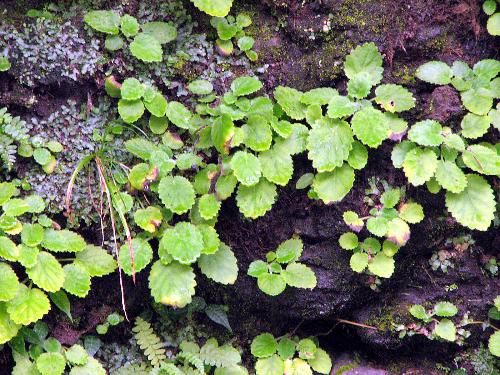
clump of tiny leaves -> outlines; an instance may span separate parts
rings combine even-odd
[[[500,7],[499,0],[486,0],[483,4],[482,8],[484,12],[488,15],[487,28],[488,32],[492,35],[496,36],[500,36],[500,12],[498,8]]]
[[[316,277],[313,271],[306,265],[298,262],[302,254],[303,248],[303,244],[300,238],[292,238],[280,244],[276,251],[271,251],[266,254],[266,261],[260,260],[256,260],[250,264],[247,273],[251,276],[257,278],[257,284],[260,290],[271,296],[275,296],[280,294],[285,290],[287,285],[298,288],[313,289],[317,283]]]
[[[485,324],[485,326],[488,326],[494,329],[494,333],[490,337],[488,343],[488,348],[491,353],[496,357],[500,357],[500,330],[491,324]],[[497,295],[493,302],[493,307],[491,307],[488,313],[488,317],[490,321],[493,320],[499,323],[500,319],[500,295]]]
[[[57,164],[54,154],[63,151],[63,147],[59,142],[55,141],[44,142],[40,137],[29,135],[29,129],[25,121],[18,117],[14,117],[7,112],[7,108],[0,108],[0,159],[4,167],[8,172],[12,169],[16,161],[16,155],[27,158],[33,157],[36,162],[40,165],[45,172],[49,174],[53,172]]]
[[[122,49],[125,43],[123,37],[129,44],[130,51],[133,56],[145,62],[161,62],[163,59],[163,50],[162,45],[169,43],[177,38],[177,30],[175,26],[168,22],[154,21],[156,22],[148,22],[141,25],[135,17],[127,14],[120,16],[117,12],[110,10],[95,10],[87,13],[84,18],[85,23],[95,30],[107,35],[105,41],[105,48],[111,51],[116,51]]]
[[[165,346],[148,321],[138,317],[133,328],[134,336],[139,346],[146,356],[153,369],[152,374],[178,375],[191,374],[199,374],[212,373],[215,375],[248,375],[248,371],[241,365],[241,356],[238,350],[228,343],[220,346],[215,338],[209,338],[201,348],[196,342],[184,340],[180,343],[175,356],[170,355],[167,357]]]
[[[110,327],[115,326],[119,324],[124,321],[124,317],[121,315],[117,313],[111,313],[111,314],[107,316],[106,320],[103,323],[96,326],[96,332],[101,335],[105,335],[108,331]]]
[[[361,218],[353,211],[346,211],[343,215],[344,221],[352,231],[342,234],[339,239],[339,245],[344,249],[353,251],[350,262],[351,268],[356,272],[363,272],[367,269],[371,273],[379,277],[386,278],[391,277],[394,271],[394,255],[406,244],[410,237],[410,228],[408,224],[415,224],[423,220],[424,216],[423,208],[420,204],[405,200],[404,188],[392,188],[386,184],[386,189],[380,196],[372,195],[367,200],[375,206],[369,211],[369,215]],[[377,238],[367,237],[364,241],[360,242],[357,234],[366,226],[367,231],[374,236],[387,238],[381,243]],[[378,202],[374,203],[376,198]]]
[[[498,152],[498,143],[493,144],[485,141],[472,143],[491,132],[497,132],[500,127],[500,113],[498,109],[493,108],[494,101],[500,97],[500,61],[490,59],[479,61],[472,69],[466,64],[457,60],[451,68],[443,62],[433,61],[424,64],[418,68],[416,75],[420,79],[433,84],[443,85],[452,84],[460,93],[463,105],[469,111],[462,119],[459,130],[455,131],[452,127],[445,126],[434,120],[425,120],[415,123],[409,131],[407,139],[395,146],[392,153],[392,160],[395,167],[402,168],[409,182],[415,186],[426,184],[430,192],[436,193],[443,187],[446,191],[446,208],[459,223],[472,229],[486,231],[494,220],[496,205],[493,191],[485,176],[495,176],[500,174],[500,156]]]
[[[88,245],[80,235],[69,230],[59,228],[59,225],[43,214],[45,203],[42,198],[36,195],[29,195],[22,198],[18,197],[19,191],[14,183],[2,182],[0,186],[0,257],[0,325],[0,344],[6,343],[15,336],[21,328],[37,321],[47,314],[51,307],[50,300],[71,318],[69,302],[66,292],[78,297],[85,297],[89,292],[92,278],[111,274],[117,266],[113,257],[100,247]],[[19,280],[20,270],[28,276],[23,282]]]
[[[255,338],[251,345],[251,353],[257,360],[255,366],[256,375],[276,375],[289,374],[312,375],[314,371],[320,374],[330,374],[332,366],[331,359],[327,352],[320,348],[316,339],[312,338],[301,339],[294,337],[285,336],[280,338],[275,338],[271,333],[263,333]]]
[[[248,58],[252,61],[256,61],[258,57],[257,53],[252,49],[255,42],[254,38],[246,35],[244,29],[252,24],[251,18],[247,14],[241,13],[236,16],[236,19],[234,16],[222,17],[213,17],[211,20],[211,25],[216,29],[218,37],[216,44],[219,52],[224,56],[228,56],[232,54],[234,50],[234,44],[236,44],[240,51],[245,53]]]
[[[48,337],[49,330],[46,324],[41,322],[34,323],[33,328],[23,327],[20,332],[9,344],[12,350],[14,359],[16,364],[13,370],[12,374],[30,374],[53,375],[61,375],[65,373],[72,375],[86,374],[99,375],[105,375],[106,372],[101,364],[97,360],[90,356],[84,348],[78,344],[73,345],[70,347],[64,347],[58,340],[53,337]]]

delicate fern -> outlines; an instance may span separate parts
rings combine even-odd
[[[11,170],[14,163],[15,163],[16,159],[17,145],[13,144],[13,140],[9,137],[0,133],[0,158],[5,166],[7,170]]]
[[[185,373],[174,365],[173,363],[162,363],[160,367],[155,369],[151,372],[151,375],[185,375]]]
[[[16,143],[25,143],[29,139],[28,128],[25,121],[22,120],[18,117],[13,117],[8,113],[6,108],[0,108],[0,157],[7,170],[11,170],[16,160],[17,147]]]
[[[122,367],[115,372],[114,371],[114,375],[150,375],[151,373],[151,368],[147,365],[144,363],[140,363],[142,364],[134,364],[128,367]]]
[[[199,354],[195,353],[187,352],[181,352],[177,357],[177,359],[184,360],[184,363],[190,365],[199,371],[202,375],[205,373],[204,362],[202,358],[200,358]]]
[[[147,357],[153,367],[159,367],[162,362],[166,360],[165,350],[161,341],[154,331],[150,323],[139,317],[138,317],[132,330],[139,346]]]
[[[237,365],[241,361],[241,357],[239,352],[234,348],[230,345],[227,344],[219,347],[217,340],[212,338],[207,341],[205,345],[201,348],[199,356],[207,365],[219,367],[232,367]]]

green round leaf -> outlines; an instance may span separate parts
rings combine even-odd
[[[349,116],[355,113],[358,108],[358,105],[345,96],[336,95],[331,98],[328,104],[327,116],[331,118],[341,118]]]
[[[142,25],[143,33],[151,36],[157,40],[161,44],[165,44],[171,42],[177,38],[177,30],[175,26],[169,23],[165,22],[148,22]]]
[[[435,177],[437,182],[445,189],[453,193],[459,193],[464,190],[467,185],[467,180],[465,175],[459,167],[453,162],[449,161],[445,161],[439,160],[437,166]]]
[[[500,36],[500,12],[498,12],[489,17],[487,23],[487,29],[489,33],[490,34],[496,36]],[[498,353],[499,349],[498,348],[498,344],[497,345],[497,353]],[[500,335],[496,335],[498,336],[496,337],[500,336]],[[498,341],[498,337],[497,339],[497,343]],[[498,356],[498,354],[495,354],[496,355]]]
[[[315,176],[313,183],[313,189],[321,200],[326,204],[342,200],[349,192],[353,185],[355,177],[353,169],[348,164],[343,164],[340,168],[336,168],[331,172],[320,173]]]
[[[265,215],[266,212],[270,210],[275,201],[277,195],[276,186],[261,177],[260,182],[253,186],[249,186],[239,185],[236,198],[238,209],[247,217],[255,219],[256,218]]]
[[[280,294],[285,290],[286,286],[286,282],[283,276],[279,274],[272,274],[266,273],[268,274],[263,274],[258,276],[257,281],[259,289],[265,293],[271,296],[276,296]]]
[[[122,32],[127,38],[135,36],[138,33],[139,29],[139,24],[136,18],[127,14],[125,14],[125,15],[121,17],[121,30]]]
[[[347,161],[350,166],[354,169],[359,170],[365,167],[367,163],[368,159],[368,151],[364,145],[357,141],[352,142],[352,148],[349,154]]]
[[[255,77],[243,76],[245,77],[239,77],[234,80],[231,85],[231,89],[235,96],[244,96],[249,95],[258,91],[263,87],[262,83]]]
[[[136,224],[147,232],[154,233],[161,224],[162,222],[163,216],[160,209],[158,207],[150,206],[145,209],[141,209],[137,210],[134,214],[134,220]]]
[[[401,206],[399,210],[399,214],[400,218],[407,222],[407,223],[414,224],[418,223],[422,221],[424,217],[424,213],[423,208],[420,204],[412,202],[406,203]]]
[[[303,244],[300,238],[292,238],[281,243],[278,247],[276,251],[276,261],[280,263],[288,263],[296,261],[300,258],[303,250]]]
[[[365,98],[370,93],[372,86],[371,75],[367,72],[361,72],[354,75],[348,82],[347,87],[349,96],[354,98],[361,99]]]
[[[305,114],[308,107],[300,101],[303,93],[295,89],[287,87],[279,86],[274,90],[274,97],[277,102],[289,117],[295,120],[301,120],[305,118]]]
[[[244,132],[244,141],[245,145],[254,151],[260,152],[268,150],[270,148],[272,140],[272,130],[265,117],[260,115],[253,115],[248,118],[246,125],[245,123],[242,128]]]
[[[198,261],[198,265],[202,273],[216,282],[226,285],[235,283],[238,275],[238,271],[237,260],[230,248],[221,242],[218,251],[213,254],[202,254]]]
[[[110,51],[117,51],[123,48],[124,42],[122,38],[120,36],[116,35],[108,35],[105,40],[105,48]]]
[[[199,258],[204,247],[203,237],[200,231],[193,224],[185,222],[180,222],[173,228],[167,230],[163,236],[160,243],[159,252],[160,257],[163,261],[168,254],[178,261],[183,264],[190,264],[195,262]]]
[[[493,149],[480,145],[471,145],[466,149],[462,155],[463,161],[467,167],[475,171],[485,175],[500,175],[500,155]]]
[[[444,317],[451,317],[455,316],[458,312],[458,310],[455,305],[449,302],[438,302],[434,307],[434,312],[437,316]]]
[[[350,261],[350,266],[352,270],[358,273],[360,273],[364,271],[368,265],[369,257],[368,259],[368,254],[364,253],[355,253],[351,256]]]
[[[110,274],[116,270],[117,264],[113,256],[103,249],[97,246],[91,245],[87,245],[84,250],[76,254],[75,262],[84,267],[87,271],[92,277],[99,277]]]
[[[153,264],[149,277],[149,286],[151,290],[151,294],[157,303],[161,303],[175,307],[181,308],[190,303],[195,292],[196,281],[195,280],[195,275],[191,267],[187,265],[183,265],[174,261],[167,265],[163,265],[159,260]]]
[[[231,161],[231,167],[235,176],[243,185],[248,186],[252,186],[258,183],[261,176],[261,165],[259,159],[254,155],[248,152],[244,151],[237,151],[234,155]]]
[[[153,257],[153,253],[152,249],[150,245],[146,240],[138,238],[134,238],[131,245],[132,250],[127,242],[121,246],[119,253],[119,263],[123,270],[127,275],[132,276],[134,271],[135,273],[139,272],[145,268],[151,261]],[[134,268],[132,271],[132,266],[131,251],[133,254],[133,262]]]
[[[447,341],[451,341],[451,342],[455,341],[456,337],[456,328],[454,324],[451,320],[447,319],[443,319],[437,323],[434,329],[434,334],[439,337]]]
[[[441,136],[442,128],[438,121],[432,120],[425,120],[415,123],[411,128],[408,133],[408,139],[411,141],[423,146],[438,146],[442,143],[444,139],[442,135]]]
[[[309,359],[308,362],[312,369],[320,374],[324,374],[329,375],[332,368],[332,362],[330,357],[328,353],[321,348],[317,348],[313,358]]]
[[[163,51],[160,42],[154,37],[148,34],[144,33],[140,33],[135,36],[133,41],[130,45],[130,50],[133,56],[145,62],[161,62],[163,57]]]
[[[354,133],[359,140],[364,144],[372,148],[376,148],[381,145],[383,141],[387,138],[389,129],[385,117],[381,111],[367,107],[354,114],[351,121],[351,126]]]
[[[1,257],[9,261],[16,261],[19,257],[19,249],[14,242],[7,237],[1,236],[0,237],[0,257]]]
[[[283,375],[285,370],[285,365],[283,360],[276,355],[274,355],[268,358],[259,358],[256,363],[255,366],[256,375]]]
[[[367,229],[373,234],[379,237],[384,237],[388,230],[388,222],[386,218],[382,217],[372,217],[367,220],[366,226],[367,224]]]
[[[459,193],[446,192],[446,206],[448,210],[459,223],[470,228],[485,231],[489,228],[494,218],[495,206],[496,204],[492,189],[488,183],[483,177],[477,175],[470,174],[466,175],[467,181],[467,185],[465,189]]]
[[[314,273],[310,268],[303,264],[299,263],[290,263],[283,272],[282,274],[287,284],[293,287],[299,288],[303,288],[312,289],[316,286],[317,282],[316,277]]]
[[[89,355],[86,351],[81,345],[76,344],[68,348],[65,352],[65,356],[68,362],[77,365],[83,365],[87,363]]]
[[[129,100],[120,99],[118,103],[118,111],[123,121],[130,124],[135,122],[143,116],[144,112],[144,105],[141,100],[127,101]]]
[[[401,86],[392,84],[385,84],[377,87],[375,91],[376,98],[375,99],[376,103],[378,104],[385,110],[392,113],[396,112],[400,112],[408,110],[415,106],[415,99],[412,94],[405,88]]]
[[[193,94],[200,95],[206,95],[210,94],[213,90],[213,86],[211,82],[207,80],[201,79],[193,81],[188,85],[189,92],[190,90]]]
[[[217,200],[214,194],[205,194],[200,198],[199,203],[199,211],[202,218],[206,220],[209,220],[217,216],[221,206],[221,202]]]
[[[21,326],[13,322],[7,312],[5,303],[0,302],[0,345],[7,343],[9,341],[16,336]]]
[[[426,321],[430,318],[429,317],[425,309],[422,305],[412,305],[409,310],[410,314],[416,318],[421,320]]]
[[[57,260],[52,254],[43,251],[38,253],[37,259],[37,263],[31,268],[26,269],[26,273],[35,284],[41,288],[49,292],[56,292],[62,288],[65,280],[65,274],[63,268]]]
[[[49,353],[42,353],[36,360],[36,366],[38,370],[43,375],[62,375],[66,366],[66,361],[62,354],[54,352]]]
[[[474,114],[482,116],[483,115],[487,115],[492,106],[493,102],[493,98],[489,94],[484,92],[484,89],[477,89],[473,88],[468,90],[461,93],[461,99],[464,106],[468,110]]]
[[[166,115],[170,121],[178,127],[184,129],[189,129],[191,119],[193,115],[191,111],[185,107],[182,103],[174,101],[168,103],[167,112],[166,110]]]
[[[409,151],[406,155],[403,164],[403,169],[408,180],[412,185],[417,186],[422,185],[432,177],[436,171],[438,162],[436,154],[430,149],[424,149],[416,148]]]
[[[212,16],[217,17],[223,17],[227,16],[232,6],[233,0],[191,0],[196,7],[202,11]]]
[[[145,92],[145,87],[140,81],[135,78],[126,78],[121,87],[121,98],[125,100],[132,101],[138,100],[144,96]]]
[[[73,264],[68,264],[63,267],[65,275],[65,279],[63,287],[67,292],[79,297],[82,298],[86,297],[89,291],[90,291],[91,277],[87,270],[77,262]]]
[[[359,243],[358,237],[355,233],[349,232],[342,234],[339,238],[339,244],[341,248],[348,250],[353,250],[358,247],[358,243]]]
[[[0,263],[0,301],[8,301],[13,299],[16,295],[20,284],[16,274],[12,268],[8,264],[4,263]],[[0,325],[1,328],[1,322]]]
[[[463,118],[461,122],[462,136],[467,138],[474,139],[478,138],[484,135],[488,130],[490,126],[492,118],[486,115],[481,116],[471,113],[467,113]]]
[[[491,335],[489,339],[488,344],[489,351],[496,357],[500,357],[500,331],[497,331]],[[498,30],[498,34],[496,35],[500,35],[500,30]],[[496,13],[499,14],[500,14],[500,13]],[[500,24],[500,19],[499,22]]]
[[[389,221],[388,225],[387,238],[394,243],[400,247],[405,245],[409,239],[410,235],[410,229],[407,223],[399,218],[396,218]]]
[[[259,154],[259,160],[263,176],[269,181],[281,186],[285,186],[291,180],[293,173],[293,161],[291,155],[285,152],[280,148],[273,148]]]
[[[381,81],[383,73],[382,63],[383,61],[382,57],[376,45],[372,42],[356,46],[345,59],[344,69],[346,76],[351,80],[357,73],[365,72],[370,75],[372,85],[376,85]]]
[[[116,12],[112,11],[100,10],[90,11],[85,15],[84,20],[89,26],[96,30],[107,34],[116,35],[119,33],[120,20],[120,16]]]
[[[29,288],[21,284],[15,298],[6,303],[8,313],[13,322],[23,325],[28,325],[37,321],[49,312],[50,308],[50,303],[45,293],[36,288]]]
[[[277,342],[273,335],[269,333],[263,333],[253,339],[251,346],[251,352],[254,357],[260,358],[264,358],[273,356],[277,350]]]
[[[36,148],[33,153],[33,157],[37,163],[43,166],[44,166],[50,163],[52,158],[51,152],[44,148]]]
[[[440,61],[431,61],[422,65],[417,69],[416,74],[417,78],[429,83],[440,85],[446,85],[450,83],[453,76],[453,72],[451,68],[445,63]]]
[[[387,257],[384,253],[379,253],[375,255],[375,256],[368,265],[368,270],[377,276],[384,278],[390,278],[394,271],[394,259],[391,257]]]
[[[188,211],[194,204],[195,193],[190,181],[181,176],[174,176],[176,177],[167,176],[161,180],[158,186],[158,193],[164,205],[173,212],[178,214],[182,214]]]

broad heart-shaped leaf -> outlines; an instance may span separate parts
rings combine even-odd
[[[461,99],[463,104],[465,108],[474,114],[479,115],[487,115],[492,106],[493,102],[493,98],[480,89],[472,88],[468,90],[461,93]]]
[[[0,185],[0,205],[2,205],[8,201],[14,194],[16,192],[16,188],[14,184],[12,183],[5,182],[1,182]]]
[[[347,232],[342,234],[339,238],[339,243],[340,247],[346,250],[353,250],[357,248],[358,246],[359,241],[358,237],[355,233],[351,232]]]
[[[280,86],[275,89],[274,93],[274,97],[278,103],[285,112],[289,117],[295,120],[301,120],[305,118],[305,114],[308,107],[300,101],[303,93],[295,89],[287,87]]]
[[[137,100],[143,97],[145,92],[145,87],[140,81],[135,78],[126,78],[122,84],[121,89],[121,99],[132,101]]]
[[[387,138],[389,129],[387,122],[382,112],[373,108],[367,107],[356,113],[354,115],[351,120],[351,126],[356,137],[364,144],[372,148],[376,148],[381,145],[383,141]]]
[[[15,298],[6,303],[7,307],[7,311],[11,320],[17,324],[28,325],[37,321],[49,312],[50,308],[50,303],[45,293],[39,289],[35,288],[29,288],[21,284]]]
[[[44,237],[44,230],[41,225],[37,223],[33,224],[25,223],[23,226],[23,230],[21,234],[22,241],[25,245],[33,247],[39,245],[42,241]]]
[[[270,126],[267,120],[264,116],[258,115],[251,115],[248,119],[246,124],[242,128],[244,132],[244,142],[246,146],[255,151],[265,151],[269,149],[271,145],[272,139],[272,131]]]
[[[127,14],[125,14],[121,19],[120,26],[122,33],[128,38],[134,36],[138,33],[140,27],[138,22],[136,18]]]
[[[348,124],[344,121],[323,118],[317,121],[312,127],[309,134],[307,146],[309,152],[308,157],[313,163],[313,167],[320,172],[332,172],[334,168],[342,166],[343,162],[348,159],[354,139],[352,132]]]
[[[150,101],[144,101],[144,104],[146,108],[152,115],[157,117],[158,118],[162,118],[166,113],[168,105],[167,101],[162,94],[157,92]]]
[[[164,205],[173,212],[178,214],[182,214],[188,211],[194,204],[195,192],[190,182],[185,177],[179,176],[172,177],[168,175],[161,180],[158,186],[158,193]]]
[[[500,175],[500,155],[493,149],[480,145],[471,145],[463,152],[462,157],[464,162],[468,167],[474,171],[478,172],[485,175]]]
[[[462,132],[461,131],[462,136],[467,138],[474,139],[478,138],[484,135],[488,130],[490,126],[491,122],[491,117],[486,115],[482,116],[471,113],[467,113],[463,118],[461,122]]]
[[[496,36],[500,36],[500,12],[497,12],[492,15],[488,18],[487,25],[487,29],[489,34]],[[490,351],[497,356],[500,356],[498,353],[500,353],[500,336],[499,332],[496,332],[492,337],[496,335],[496,354],[490,347]]]
[[[196,284],[195,277],[192,267],[187,265],[183,265],[175,261],[165,266],[160,261],[156,261],[153,265],[149,277],[149,287],[151,290],[151,294],[157,303],[161,303],[175,307],[181,308],[190,303],[195,292],[195,288]]]
[[[144,113],[144,103],[140,100],[129,101],[129,100],[120,99],[118,103],[118,111],[122,120],[126,123],[133,123],[140,119]]]
[[[370,75],[372,85],[376,85],[381,81],[383,72],[382,63],[382,56],[373,42],[360,45],[355,48],[351,52],[346,58],[344,66],[344,70],[347,77],[351,80],[357,73],[366,72]]]
[[[134,214],[134,220],[137,225],[147,232],[154,233],[161,224],[163,217],[160,208],[154,206],[150,206],[144,209],[138,209]]]
[[[494,356],[499,357],[500,357],[500,331],[496,331],[490,337],[488,342],[488,346],[489,350]],[[499,26],[497,26],[497,35],[500,35],[500,16],[498,17],[497,17]],[[500,13],[495,14],[499,16]]]
[[[276,353],[278,347],[278,343],[272,334],[268,333],[263,333],[254,338],[251,344],[251,352],[254,357],[259,358],[265,358],[270,357]]]
[[[390,278],[394,271],[394,259],[391,257],[387,257],[384,253],[379,253],[375,255],[375,256],[368,265],[368,270],[377,276],[384,278]]]
[[[424,213],[423,208],[420,204],[412,202],[403,204],[399,209],[400,218],[407,222],[407,223],[414,224],[418,223],[422,221],[424,217]]]
[[[332,362],[330,357],[328,353],[321,348],[317,348],[313,358],[309,359],[308,362],[312,369],[320,374],[329,375],[332,368]]]
[[[90,11],[85,15],[84,20],[89,26],[98,31],[108,34],[112,35],[116,35],[119,33],[120,19],[120,15],[113,11],[99,10],[95,11]]]
[[[16,295],[20,284],[16,275],[12,268],[8,264],[4,263],[0,263],[0,301],[8,301],[14,298]]]
[[[148,22],[142,25],[143,33],[150,35],[156,39],[160,44],[165,44],[171,42],[177,38],[177,30],[175,26],[169,23],[165,22]]]
[[[307,105],[317,104],[318,105],[324,105],[328,104],[333,97],[339,95],[338,90],[328,87],[324,87],[320,88],[316,88],[304,93],[301,98],[301,102]]]
[[[281,243],[278,247],[276,251],[276,260],[280,263],[288,263],[296,261],[300,258],[303,250],[303,244],[300,238],[292,238]]]
[[[412,316],[416,318],[427,322],[430,318],[425,309],[422,305],[412,305],[409,309],[409,311]]]
[[[86,245],[85,241],[80,235],[76,233],[66,229],[62,230],[46,229],[42,243],[42,247],[54,252],[79,252],[85,249]]]
[[[459,193],[446,192],[446,206],[448,210],[459,223],[470,228],[485,231],[487,230],[494,218],[495,206],[496,204],[493,192],[489,184],[483,177],[472,174],[466,175],[467,181],[467,185],[465,189]]]
[[[218,200],[214,194],[206,194],[200,197],[198,209],[201,217],[206,220],[211,220],[217,216],[221,206],[221,202]]]
[[[12,338],[16,336],[18,332],[21,327],[17,324],[12,321],[9,315],[6,310],[6,304],[0,301],[0,345],[4,344],[11,340]]]
[[[281,274],[272,274],[268,273],[266,274],[262,274],[257,277],[257,283],[260,290],[267,294],[271,296],[276,296],[280,294],[285,290],[286,286],[286,282],[284,278]]]
[[[350,266],[352,270],[358,273],[360,273],[364,271],[368,265],[369,259],[368,254],[359,252],[353,254],[350,259]]]
[[[367,224],[367,229],[373,234],[379,237],[382,237],[387,233],[388,229],[388,221],[386,218],[382,217],[372,217],[367,220],[366,226]]]
[[[244,96],[249,95],[258,91],[263,87],[262,83],[255,77],[243,76],[245,77],[239,77],[234,80],[231,85],[231,89],[234,95],[239,96]]]
[[[195,225],[185,222],[180,222],[173,228],[166,230],[161,240],[158,252],[161,260],[165,262],[169,255],[182,264],[190,264],[195,262],[199,257],[204,247],[203,235],[197,228]]]
[[[416,72],[416,76],[420,79],[426,82],[439,85],[446,85],[450,83],[453,76],[453,71],[446,63],[438,61],[431,61],[422,65],[418,68]]]
[[[451,320],[447,319],[443,319],[437,323],[434,329],[434,334],[439,337],[447,341],[451,341],[451,342],[455,341],[456,337],[456,328],[454,324]]]
[[[89,356],[87,361],[85,365],[73,366],[70,372],[70,375],[105,375],[107,374],[106,370],[104,370],[103,366],[94,358]]]
[[[266,358],[259,358],[256,363],[255,366],[256,375],[283,375],[285,370],[284,362],[278,355],[274,354],[273,356]]]
[[[438,316],[443,317],[451,317],[455,316],[458,312],[458,310],[456,306],[449,302],[439,302],[435,305],[434,309],[434,313]]]
[[[92,277],[100,277],[112,273],[117,268],[117,264],[113,256],[106,251],[100,247],[92,245],[87,245],[84,250],[76,254],[75,262],[83,266]]]
[[[90,291],[91,277],[85,268],[77,263],[68,264],[63,267],[65,275],[65,279],[63,287],[67,292],[79,297],[82,298],[86,297],[89,291]]]
[[[368,151],[366,147],[361,143],[355,140],[352,144],[352,148],[349,154],[347,161],[350,166],[354,169],[359,170],[365,167],[367,163],[368,159]]]
[[[37,286],[49,292],[55,292],[61,289],[65,280],[65,274],[63,268],[57,260],[52,254],[43,251],[38,253],[37,262],[34,267],[26,269],[26,273]]]
[[[425,120],[416,123],[412,126],[408,133],[408,139],[411,141],[423,146],[438,146],[442,143],[444,139],[442,135],[441,136],[442,128],[438,121],[432,120]]]
[[[238,274],[238,269],[237,260],[230,248],[225,244],[221,242],[218,251],[213,254],[202,254],[198,261],[198,265],[202,273],[214,281],[225,285],[232,284],[236,281]]]
[[[191,118],[192,120],[193,113],[181,103],[176,101],[172,101],[168,103],[168,106],[166,111],[166,115],[170,121],[178,127],[184,129],[189,129]]]
[[[291,155],[281,148],[276,148],[276,147],[259,154],[259,159],[263,176],[269,181],[281,186],[285,186],[290,180],[293,174],[293,161]]]
[[[213,124],[211,128],[211,138],[216,150],[223,154],[228,154],[231,146],[231,141],[235,133],[235,129],[234,124],[230,116],[225,114],[216,119]]]
[[[232,6],[233,0],[191,0],[196,7],[202,11],[212,16],[217,17],[223,17],[227,16]]]
[[[331,172],[320,173],[316,175],[313,181],[313,189],[321,200],[326,204],[342,200],[349,192],[353,185],[355,177],[354,170],[349,165],[344,163],[341,167],[335,169]]]
[[[270,210],[276,199],[277,193],[276,186],[262,177],[256,185],[250,187],[242,185],[239,185],[236,197],[237,205],[240,210],[245,216],[253,219],[265,215],[266,212]]]
[[[69,348],[65,351],[65,356],[68,362],[72,364],[79,365],[83,365],[88,361],[89,355],[85,349],[80,345],[76,344],[75,344]]]
[[[344,96],[337,95],[332,98],[328,104],[327,116],[331,118],[340,118],[344,117],[349,116],[355,113],[358,108],[358,103],[351,101],[348,97]]]
[[[3,236],[0,236],[0,257],[10,261],[16,261],[19,257],[19,249],[14,242],[7,237]]]
[[[307,138],[309,134],[309,129],[305,125],[297,123],[293,123],[292,126],[292,134],[285,139],[280,139],[276,140],[275,147],[278,148],[292,155],[298,154],[306,150]]]
[[[282,274],[287,284],[294,287],[312,289],[316,286],[317,282],[316,277],[314,273],[310,268],[303,264],[293,262],[288,265]]]
[[[417,186],[422,185],[432,177],[436,170],[438,162],[436,154],[430,149],[425,149],[415,148],[408,152],[405,157],[403,164],[403,169],[408,180],[412,185]]]
[[[141,271],[150,263],[153,257],[153,252],[149,242],[141,238],[134,238],[131,245],[132,250],[127,242],[121,246],[119,253],[119,263],[123,270],[127,275],[132,276],[134,272],[136,273]],[[133,263],[134,267],[132,270],[132,265],[131,252],[133,252]]]
[[[66,366],[66,361],[63,355],[57,352],[48,352],[46,353],[42,353],[36,360],[36,366],[38,370],[43,375],[62,375]]]
[[[438,183],[445,189],[453,193],[459,193],[464,190],[467,185],[467,180],[464,173],[462,171],[454,162],[440,160],[438,162],[435,177]]]
[[[348,91],[349,96],[354,97],[352,98],[362,99],[369,95],[372,87],[372,78],[368,72],[361,72],[356,74],[349,80],[347,85]]]
[[[405,88],[401,86],[393,84],[384,84],[377,87],[375,91],[376,98],[375,99],[376,103],[378,104],[385,110],[392,113],[396,112],[400,112],[408,110],[415,106],[415,99],[412,94]]]
[[[410,238],[410,228],[406,222],[399,218],[396,218],[389,221],[388,225],[387,238],[392,242],[400,247],[404,246]]]
[[[239,182],[246,186],[252,186],[258,183],[261,176],[261,165],[259,159],[254,155],[248,152],[244,151],[238,151],[233,155],[231,162],[231,167],[235,176]]]
[[[161,45],[156,38],[148,34],[144,33],[138,33],[130,45],[130,50],[133,56],[145,62],[161,62],[163,57],[163,51]]]

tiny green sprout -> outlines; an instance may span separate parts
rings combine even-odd
[[[276,374],[312,374],[312,370],[320,374],[330,374],[332,367],[332,362],[330,357],[325,350],[320,348],[316,338],[312,338],[300,339],[296,337],[291,338],[287,336],[276,338],[271,333],[263,333],[254,338],[251,345],[251,355],[256,358],[255,370],[257,375]]]
[[[298,262],[303,250],[303,246],[302,241],[298,238],[292,238],[280,244],[276,251],[271,251],[266,254],[266,262],[259,260],[252,262],[249,267],[247,273],[250,276],[257,278],[258,287],[265,293],[269,295],[274,296],[281,294],[285,289],[287,285],[298,288],[304,288],[311,289],[315,287],[317,282],[314,272],[307,266]]]
[[[8,58],[4,56],[0,56],[0,72],[4,72],[8,71],[11,67],[11,63],[9,62]]]
[[[253,62],[257,60],[258,56],[256,52],[253,49],[255,42],[254,38],[246,35],[244,29],[252,24],[251,18],[246,14],[241,13],[235,18],[231,16],[225,18],[220,16],[214,17],[211,20],[211,25],[216,29],[218,36],[216,43],[219,53],[224,56],[228,56],[233,53],[235,44],[237,45],[240,51],[245,53],[249,60]]]
[[[489,34],[496,36],[500,36],[500,12],[498,12],[498,0],[486,0],[483,4],[482,8],[485,14],[488,15],[487,28]]]
[[[412,305],[409,309],[410,314],[417,319],[421,321],[426,325],[434,325],[432,334],[428,335],[427,331],[423,331],[425,335],[432,339],[437,337],[447,341],[453,341],[457,340],[457,327],[453,321],[447,318],[452,318],[458,314],[458,310],[455,305],[447,301],[443,301],[435,304],[434,308],[430,311],[428,311],[421,305]]]

